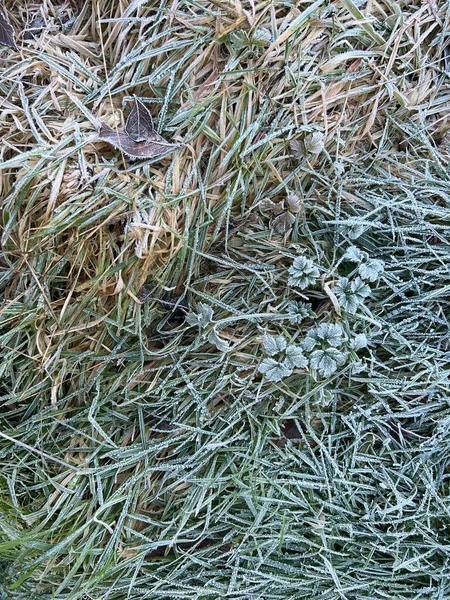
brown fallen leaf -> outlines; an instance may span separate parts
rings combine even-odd
[[[9,22],[5,13],[0,8],[0,44],[6,45],[13,49],[17,49],[14,37],[14,31],[12,26]]]
[[[151,158],[168,154],[179,147],[179,144],[171,144],[154,130],[153,121],[150,113],[147,109],[139,100],[135,99],[135,104],[128,117],[124,131],[116,131],[105,123],[101,121],[101,126],[99,134],[99,138],[119,149],[130,157],[137,158]]]

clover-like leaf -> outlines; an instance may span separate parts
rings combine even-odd
[[[186,320],[189,325],[198,325],[201,329],[205,327],[212,322],[214,313],[212,308],[208,305],[203,303],[199,303],[197,309],[197,313],[190,313],[186,316]]]
[[[363,361],[358,360],[352,363],[351,364],[351,373],[356,375],[364,371],[367,367]]]
[[[301,289],[305,289],[310,285],[314,284],[320,274],[319,270],[310,259],[303,256],[301,256],[294,259],[293,265],[289,268],[289,273],[291,276],[288,280],[288,284],[293,287],[297,287]]]
[[[364,283],[361,278],[357,277],[352,283],[348,278],[344,277],[338,280],[338,282],[334,289],[334,293],[338,299],[340,306],[350,314],[355,314],[359,306],[363,303],[365,298],[370,295],[371,291],[369,286]]]
[[[296,213],[300,212],[301,208],[301,200],[299,196],[298,195],[294,193],[289,193],[286,199],[287,205],[287,206],[290,212],[295,213]]]
[[[290,147],[293,155],[296,159],[300,160],[304,158],[306,153],[305,154],[305,149],[303,141],[295,139],[293,139],[290,143]]]
[[[342,226],[342,232],[347,235],[348,235],[349,239],[354,240],[358,238],[363,234],[365,230],[365,226],[363,224],[357,223],[350,223]]]
[[[271,358],[266,358],[261,363],[258,368],[259,372],[263,373],[266,379],[270,381],[276,382],[280,381],[284,378],[290,376],[292,373],[293,369],[288,367],[286,364],[279,362]]]
[[[368,341],[367,336],[363,333],[359,334],[357,334],[351,341],[350,345],[352,349],[358,350],[367,347],[368,343]]]
[[[221,352],[227,352],[229,349],[229,343],[221,338],[219,336],[213,328],[208,335],[208,341],[213,345]]]
[[[374,259],[369,259],[368,261],[359,265],[358,272],[362,279],[367,281],[373,282],[377,281],[384,271],[384,262],[380,260]]]
[[[243,49],[249,47],[250,43],[250,39],[248,35],[245,31],[241,30],[231,32],[229,38],[231,46],[234,51],[238,51]]]
[[[270,215],[272,216],[281,214],[285,210],[283,202],[276,203],[272,201],[272,200],[268,198],[263,198],[259,204],[259,209],[262,214]]]
[[[327,377],[331,375],[336,371],[338,367],[343,365],[347,358],[347,354],[338,350],[335,348],[324,349],[316,350],[311,354],[310,363],[311,368],[317,370],[320,375]]]
[[[334,288],[334,292],[338,300],[341,307],[349,313],[354,314],[358,307],[359,303],[358,299],[354,296],[351,287],[351,283],[348,277],[341,277]]]
[[[325,343],[331,346],[336,347],[342,345],[346,338],[343,332],[342,325],[335,323],[321,323],[316,329],[316,337],[322,344]]]
[[[362,300],[367,297],[371,295],[371,289],[368,285],[363,282],[361,278],[357,277],[354,280],[351,285],[352,292],[356,295]]]
[[[199,323],[201,327],[205,327],[207,325],[212,322],[213,318],[214,315],[213,310],[209,305],[203,303],[199,303],[198,307]]]
[[[347,339],[340,324],[322,323],[315,328],[309,331],[302,343],[302,348],[307,351],[311,351],[314,347],[318,345],[322,347],[327,346],[337,347],[343,344]]]
[[[261,28],[256,29],[251,38],[252,43],[262,47],[269,46],[272,41],[272,34],[269,29],[263,27],[259,27]]]
[[[344,259],[355,263],[361,263],[364,259],[366,255],[366,253],[365,253],[355,246],[349,246],[343,256]]]
[[[270,30],[261,26],[251,34],[244,30],[233,31],[230,35],[229,38],[233,51],[239,51],[247,48],[253,51],[262,50],[268,46],[269,46],[272,41],[272,34]]]
[[[312,351],[316,346],[317,345],[317,341],[315,337],[308,332],[307,336],[305,338],[301,343],[301,345],[302,349],[308,352]]]
[[[294,215],[290,211],[286,211],[281,214],[275,217],[271,218],[270,223],[270,227],[275,231],[279,233],[283,233],[291,229],[296,220]]]
[[[272,336],[264,333],[263,340],[263,344],[266,352],[269,356],[273,356],[282,352],[286,348],[287,344],[286,339],[282,336]]]
[[[188,313],[186,316],[186,321],[189,325],[194,326],[198,326],[199,324],[199,316],[195,313]]]
[[[312,310],[312,305],[295,301],[290,301],[287,306],[287,311],[289,315],[289,319],[292,324],[297,324],[308,318],[314,319],[316,315]]]
[[[313,154],[317,154],[321,153],[324,149],[325,145],[324,143],[325,137],[323,133],[318,131],[316,131],[306,136],[304,143],[304,147],[307,153]]]
[[[285,352],[286,356],[284,363],[288,368],[305,368],[308,364],[308,360],[303,353],[302,349],[298,346],[294,345],[288,345]]]
[[[335,171],[336,175],[341,176],[345,171],[345,164],[341,161],[336,161],[333,166]]]

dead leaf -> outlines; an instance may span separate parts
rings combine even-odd
[[[153,123],[151,115],[147,109],[140,101],[136,99],[135,104],[127,120],[124,131],[117,131],[102,122],[99,134],[99,138],[117,148],[129,156],[135,158],[151,158],[168,154],[180,146],[177,144],[171,144],[154,130]]]
[[[14,37],[14,31],[5,14],[0,9],[0,43],[4,45],[8,46],[13,49],[17,49]]]

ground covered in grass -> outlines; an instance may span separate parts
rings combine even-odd
[[[0,599],[5,600],[245,599],[250,600],[443,600],[450,597],[450,414],[449,409],[450,209],[449,134],[450,4],[441,0],[289,0],[44,0],[5,1],[18,49],[2,46],[0,88],[1,249],[0,264]],[[158,132],[179,148],[162,158],[133,160],[98,137],[100,121],[121,129],[137,96],[151,111]]]

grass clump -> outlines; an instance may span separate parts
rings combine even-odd
[[[2,47],[0,187],[1,191],[0,324],[0,598],[85,600],[164,599],[429,599],[448,598],[449,492],[449,217],[450,195],[448,128],[448,2],[258,1],[163,0],[74,2],[5,2],[18,48]],[[164,158],[131,160],[98,138],[99,121],[121,130],[135,97],[145,100],[160,135],[180,148]]]

